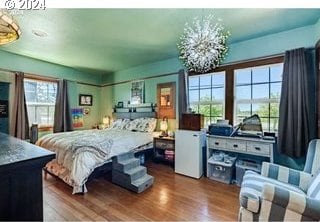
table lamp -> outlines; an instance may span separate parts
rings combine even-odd
[[[168,136],[167,132],[168,126],[168,121],[167,117],[165,117],[161,120],[160,125],[161,135],[159,136],[164,137]]]
[[[102,123],[103,121],[104,128],[105,128],[109,127],[110,123],[110,117],[108,116],[106,116],[104,117]]]

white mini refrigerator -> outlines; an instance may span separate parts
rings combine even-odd
[[[206,135],[204,131],[177,130],[175,133],[175,171],[176,173],[184,175],[195,178],[200,178],[203,174],[204,169],[203,168],[203,147],[205,147],[206,141]]]

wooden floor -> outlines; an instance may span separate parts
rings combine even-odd
[[[90,181],[87,185],[88,193],[83,195],[72,195],[72,189],[61,181],[50,176],[44,180],[44,218],[46,221],[77,220],[127,220],[133,220],[137,221],[154,220],[168,221],[181,220],[195,221],[204,220],[229,220],[236,221],[239,207],[238,198],[239,188],[234,185],[227,185],[209,180],[205,178],[198,180],[175,174],[173,169],[169,166],[150,162],[147,165],[148,173],[155,177],[154,185],[146,191],[140,194],[136,194],[111,183],[110,175]]]

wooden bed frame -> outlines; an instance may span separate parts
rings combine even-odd
[[[116,119],[128,119],[132,120],[134,119],[146,117],[151,118],[156,118],[156,113],[152,111],[153,112],[132,112],[132,109],[129,109],[129,112],[114,112],[113,114],[113,118]],[[94,179],[102,176],[105,175],[111,171],[112,171],[112,161],[104,164],[99,167],[95,168],[93,172],[89,175],[87,182],[88,182]],[[138,157],[144,154],[146,159],[153,155],[153,151],[150,147],[150,149],[143,150],[141,151],[135,152],[135,156]],[[47,174],[48,174],[58,179],[63,180],[49,171],[47,169],[43,168],[45,180],[47,178]],[[84,194],[84,185],[82,188],[82,192],[76,194]],[[70,184],[65,183],[68,185]]]

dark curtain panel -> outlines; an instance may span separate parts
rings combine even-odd
[[[179,72],[178,87],[178,97],[179,97],[178,101],[179,101],[178,105],[179,117],[179,128],[181,127],[182,119],[182,114],[187,112],[188,106],[188,98],[187,83],[188,79],[187,74],[184,70],[180,70]]]
[[[308,143],[310,139],[309,118],[310,109],[308,95],[308,75],[304,48],[287,51],[285,54],[283,74],[283,78],[281,94],[279,116],[279,125],[278,148],[281,153],[294,157],[301,157],[306,154]]]
[[[70,108],[69,104],[68,87],[68,82],[65,80],[60,80],[58,81],[57,94],[55,107],[54,120],[54,126],[53,130],[55,134],[57,132],[61,132],[72,131],[73,129],[72,120]]]
[[[15,91],[13,105],[12,116],[10,126],[10,134],[15,137],[25,140],[25,139],[29,139],[29,124],[27,110],[25,95],[24,86],[24,73],[17,72],[16,74],[15,72]]]

